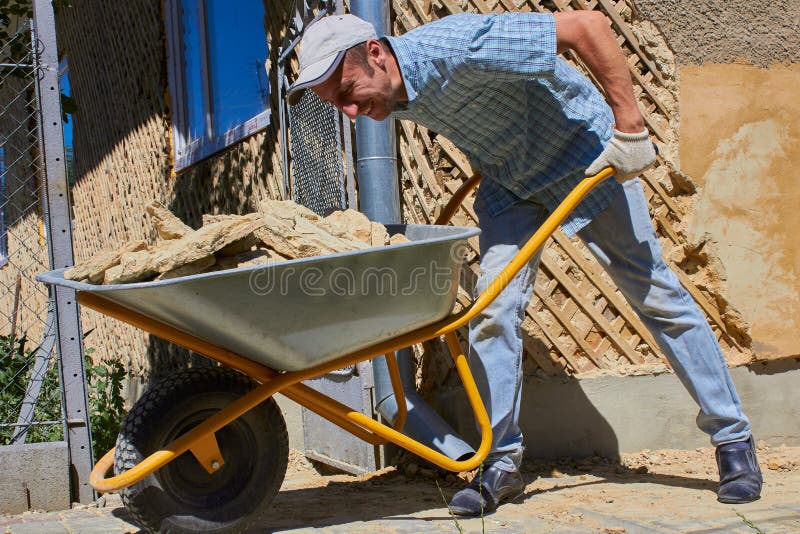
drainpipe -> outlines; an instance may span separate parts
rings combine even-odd
[[[401,223],[400,193],[397,171],[395,122],[392,118],[382,121],[377,121],[360,115],[356,120],[357,163],[359,200],[361,210],[369,219],[385,224]],[[387,0],[351,0],[351,13],[373,24],[379,36],[390,34],[390,11]]]
[[[397,173],[396,140],[394,119],[376,121],[367,117],[356,117],[357,164],[360,210],[371,220],[386,224],[401,223],[400,191]],[[410,347],[397,351],[397,358],[404,387],[408,411],[404,430],[405,434],[453,459],[469,457],[475,450],[455,435],[455,431],[416,393],[413,370],[413,355]],[[375,386],[376,409],[387,422],[394,423],[397,413],[397,402],[393,393],[385,357],[377,357],[372,362]],[[350,0],[351,13],[373,24],[379,36],[391,33],[389,0]]]

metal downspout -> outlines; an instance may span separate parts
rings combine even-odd
[[[369,219],[386,224],[402,223],[399,183],[397,173],[396,140],[394,119],[376,121],[367,117],[357,117],[356,124],[357,162],[360,209]],[[474,449],[458,437],[455,432],[416,392],[413,369],[413,353],[409,347],[396,352],[406,397],[408,413],[404,429],[404,433],[455,460],[474,454]],[[385,358],[379,357],[372,361],[375,386],[375,398],[376,408],[384,419],[393,423],[397,414],[397,403],[393,392]],[[351,13],[373,24],[379,36],[391,34],[389,0],[350,0]]]

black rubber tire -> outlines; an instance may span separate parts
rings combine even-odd
[[[275,401],[271,398],[216,432],[216,436],[225,463],[215,474],[209,475],[188,451],[136,484],[120,492],[124,504],[133,518],[148,532],[177,533],[222,533],[241,532],[259,522],[283,482],[288,460],[288,438],[284,419]],[[216,367],[183,370],[153,385],[135,404],[124,420],[117,441],[114,463],[115,475],[126,471],[252,389],[256,384],[245,376],[234,371]]]

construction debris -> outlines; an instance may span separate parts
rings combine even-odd
[[[155,227],[160,238],[166,240],[182,238],[187,234],[192,232],[192,228],[185,224],[160,203],[155,201],[146,207],[146,211],[153,218]]]
[[[87,261],[70,269],[65,272],[65,277],[72,280],[79,280],[86,281],[93,284],[98,284],[103,282],[105,271],[119,264],[123,255],[137,252],[138,251],[147,250],[148,246],[147,242],[143,240],[136,240],[128,243],[116,251],[112,251],[104,250],[99,252]]]
[[[290,201],[264,201],[258,207],[258,212],[245,215],[204,215],[202,227],[194,231],[157,201],[147,206],[147,212],[153,219],[158,238],[152,245],[142,240],[128,243],[116,251],[102,251],[88,260],[66,271],[65,278],[95,284],[116,284],[176,278],[216,270],[220,270],[408,242],[401,233],[390,236],[383,225],[370,221],[365,215],[353,210],[335,212],[324,218],[302,206]]]

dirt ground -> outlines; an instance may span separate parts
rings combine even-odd
[[[761,500],[744,505],[718,504],[715,494],[717,475],[711,447],[691,451],[669,450],[646,451],[624,456],[618,461],[596,458],[525,462],[522,471],[527,484],[525,495],[483,518],[455,519],[448,513],[446,502],[463,484],[468,475],[458,476],[419,466],[407,457],[401,465],[359,477],[343,474],[322,474],[298,451],[291,451],[286,479],[263,524],[250,532],[378,533],[484,532],[499,533],[791,533],[800,531],[800,447],[770,447],[759,443],[759,460],[766,479]],[[60,512],[30,512],[17,516],[0,516],[0,532],[7,534],[32,534],[43,533],[114,534],[142,532],[122,506],[118,495],[107,495],[94,504]]]
[[[691,451],[661,450],[625,455],[617,462],[602,458],[570,459],[526,462],[522,467],[527,485],[524,496],[485,518],[455,521],[449,516],[445,501],[464,484],[469,475],[448,475],[410,463],[359,477],[341,474],[322,476],[299,451],[292,451],[286,482],[272,505],[274,521],[270,526],[271,531],[292,531],[322,528],[326,531],[369,532],[417,532],[424,531],[505,532],[800,532],[800,447],[768,447],[762,441],[757,448],[765,480],[762,500],[745,505],[724,505],[716,501],[717,472],[712,447]]]

